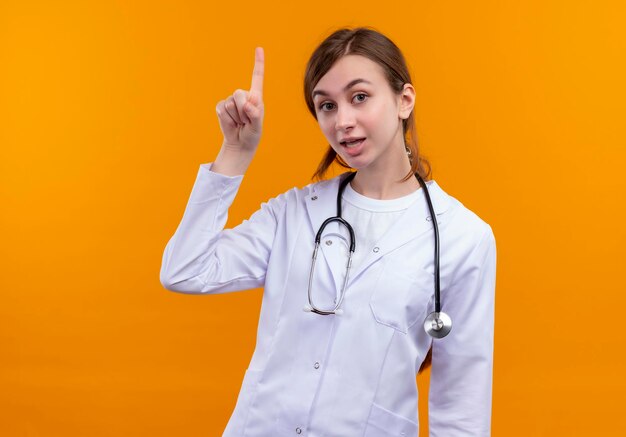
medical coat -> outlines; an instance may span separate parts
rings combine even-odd
[[[226,176],[210,171],[211,163],[201,165],[182,219],[163,254],[160,279],[165,289],[185,293],[210,294],[264,287],[256,347],[244,377],[237,403],[223,435],[227,437],[278,437],[282,436],[339,437],[418,437],[418,394],[415,376],[431,345],[433,349],[429,396],[429,427],[431,437],[489,436],[491,417],[496,248],[491,227],[432,181],[427,182],[439,226],[441,250],[441,305],[454,322],[450,334],[442,339],[433,339],[424,332],[423,320],[434,309],[434,248],[432,220],[423,193],[384,235],[361,264],[351,271],[343,305],[344,314],[324,316],[302,310],[308,302],[307,288],[315,235],[324,219],[335,215],[339,177],[292,189],[262,204],[258,211],[233,229],[224,229],[228,211],[244,176]],[[317,260],[313,285],[314,304],[322,308],[332,308],[345,273],[345,237],[337,222],[326,226]]]

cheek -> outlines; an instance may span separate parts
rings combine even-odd
[[[369,111],[367,112],[363,112],[359,120],[361,126],[368,130],[368,135],[377,135],[381,129],[387,122],[385,115],[379,112],[373,111]]]
[[[318,118],[318,124],[320,128],[320,129],[324,135],[331,143],[331,145],[334,140],[334,136],[333,131],[332,124],[328,119]]]
[[[377,120],[380,127],[386,131],[395,132],[399,124],[401,127],[401,122],[397,108],[390,102],[383,110]]]

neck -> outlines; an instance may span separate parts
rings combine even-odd
[[[358,193],[370,198],[382,200],[394,199],[405,196],[421,188],[419,183],[415,177],[412,177],[407,180],[403,180],[405,176],[411,169],[410,163],[402,146],[399,156],[394,157],[390,156],[387,163],[383,163],[375,168],[370,167],[358,170],[357,174],[351,182],[351,187]]]

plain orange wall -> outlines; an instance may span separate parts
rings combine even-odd
[[[498,248],[493,436],[615,435],[626,398],[624,317],[626,289],[623,278],[624,216],[626,10],[622,1],[413,1],[394,3],[324,0],[300,6],[288,2],[122,1],[10,1],[0,4],[0,436],[219,436],[228,420],[254,345],[262,290],[213,296],[187,296],[163,290],[158,278],[163,248],[179,223],[199,165],[213,160],[222,141],[214,105],[237,88],[248,88],[256,45],[265,47],[265,128],[260,149],[231,210],[229,225],[235,225],[255,211],[260,203],[294,186],[306,185],[326,145],[302,98],[302,77],[309,54],[326,35],[341,25],[370,25],[387,34],[402,48],[413,71],[419,137],[439,184],[494,227]],[[426,437],[425,410],[421,410],[422,435]],[[425,390],[428,374],[418,380]]]

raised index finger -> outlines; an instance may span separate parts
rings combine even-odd
[[[255,63],[252,78],[250,91],[256,93],[260,97],[262,97],[263,91],[264,67],[264,51],[262,47],[257,47],[255,50]]]

